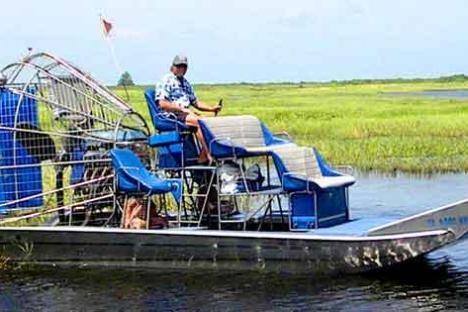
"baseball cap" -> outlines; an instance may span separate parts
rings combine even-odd
[[[186,56],[182,55],[176,55],[173,60],[172,65],[175,66],[180,65],[184,65],[188,66],[188,61]]]

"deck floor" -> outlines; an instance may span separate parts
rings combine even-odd
[[[395,218],[382,217],[378,218],[372,218],[356,219],[346,223],[339,225],[327,228],[323,228],[315,230],[310,232],[310,234],[319,235],[336,235],[359,236],[363,236],[371,229],[378,226],[383,225],[389,222],[397,220]]]

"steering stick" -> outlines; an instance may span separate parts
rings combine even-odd
[[[223,106],[223,99],[220,99],[218,103],[218,105],[220,108],[220,110],[216,111],[214,115],[216,117],[221,110],[222,110]]]

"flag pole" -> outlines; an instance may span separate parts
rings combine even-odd
[[[114,46],[110,36],[110,32],[112,28],[112,24],[108,22],[103,18],[102,14],[100,14],[100,19],[103,26],[103,33],[109,49],[114,65],[117,70],[119,75],[122,76],[124,72],[116,55]],[[125,93],[127,102],[128,100],[129,102],[129,94],[124,81],[122,85],[123,86]]]

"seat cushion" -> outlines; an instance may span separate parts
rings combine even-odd
[[[282,163],[276,168],[279,168],[283,183],[283,187],[287,190],[300,190],[313,189],[317,187],[323,189],[335,187],[339,187],[352,185],[355,181],[355,178],[349,175],[345,175],[335,172],[336,175],[331,176],[323,174],[317,155],[314,149],[310,148],[296,146],[287,144],[288,146],[274,150],[274,161]]]
[[[223,140],[223,142],[230,142],[231,145],[235,145],[246,149],[249,148],[258,148],[266,146],[260,121],[256,116],[244,115],[242,116],[235,116],[219,117],[203,118],[203,121],[212,135],[214,140]]]
[[[344,175],[342,176],[322,177],[323,178],[308,179],[308,181],[317,184],[320,188],[324,189],[327,188],[336,187],[347,186],[352,184],[356,181],[354,177],[349,175]]]
[[[281,148],[274,150],[275,154],[279,157],[285,166],[286,172],[295,174],[304,178],[313,179],[319,179],[323,177],[322,173],[319,166],[314,152],[312,148],[302,147],[288,144],[285,148]]]

